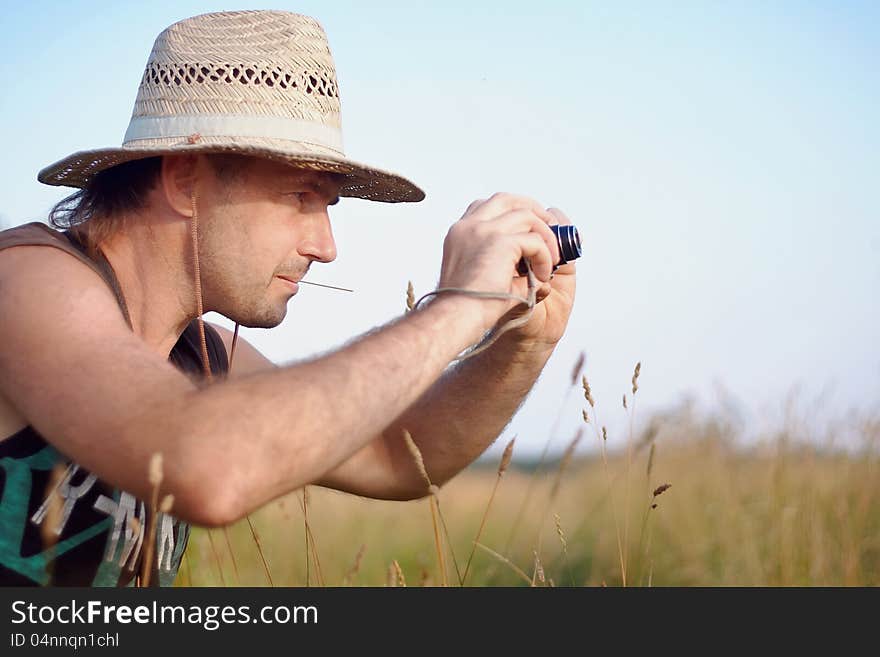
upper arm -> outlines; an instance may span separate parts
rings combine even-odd
[[[72,256],[52,247],[20,246],[0,251],[0,392],[23,418],[62,453],[113,485],[139,492],[145,488],[146,464],[134,454],[131,437],[128,443],[121,438],[145,411],[195,391],[194,384],[129,329],[108,286],[93,270]],[[149,441],[162,434],[159,426],[138,446],[138,455],[151,454]]]
[[[230,361],[229,377],[234,378],[252,373],[270,370],[277,366],[252,345],[239,335],[236,341],[234,359],[232,359],[232,344],[234,333],[224,327],[213,323],[209,323],[219,334],[223,342]]]

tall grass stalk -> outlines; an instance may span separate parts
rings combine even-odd
[[[651,493],[651,478],[656,450],[656,445],[653,441],[650,448],[646,469],[646,480],[648,499],[644,512],[642,520],[637,551],[639,582],[641,584],[643,578],[644,554],[642,550],[645,531],[647,525],[650,512],[654,503],[654,497]]]
[[[549,494],[547,504],[544,511],[541,515],[541,520],[538,529],[537,538],[536,559],[540,558],[543,542],[543,537],[547,516],[547,511],[552,508],[557,498],[564,474],[573,456],[577,446],[583,434],[583,428],[579,427],[575,435],[567,447],[560,462],[555,479]]]
[[[506,565],[530,586],[534,586],[532,580],[529,576],[506,557],[486,546],[480,543],[476,543],[476,546],[485,551],[498,560]]]
[[[585,361],[585,354],[582,350],[573,367],[569,385],[558,409],[538,461],[528,482],[527,487],[518,511],[515,515],[504,549],[504,554],[509,554],[511,546],[516,535],[521,521],[531,500],[535,484],[541,475],[541,469],[544,464],[551,443],[555,436],[565,408],[572,392],[575,388]]]
[[[437,517],[438,513],[436,499],[433,494],[430,496],[429,503],[431,512],[438,566],[442,587],[448,587],[448,581],[444,556],[444,551],[443,542],[439,530]]]
[[[569,576],[570,582],[572,587],[576,586],[569,562],[567,548],[567,543],[561,524],[560,516],[556,513],[554,513],[554,517],[557,534],[559,538],[563,553],[565,568]]]
[[[630,504],[630,495],[631,491],[630,482],[630,472],[632,463],[633,431],[636,400],[636,393],[638,389],[637,381],[640,373],[641,363],[639,362],[635,367],[632,379],[632,397],[631,406],[629,410],[629,429],[627,441],[626,480],[625,484],[624,529],[624,536],[623,540],[624,552],[624,566],[628,565],[629,549],[628,532],[629,526]],[[623,586],[626,586],[625,576]]]
[[[309,581],[308,577],[309,569],[309,557],[311,559],[315,569],[318,585],[323,587],[325,584],[316,542],[312,528],[308,518],[309,499],[310,499],[308,488],[307,486],[303,488],[302,498],[299,499],[304,518],[304,532],[306,539],[306,560],[307,586],[309,586]]]
[[[60,491],[61,486],[67,474],[67,468],[62,462],[58,462],[52,468],[46,488],[45,500],[47,505],[45,514],[40,523],[40,532],[44,553],[47,562],[48,582],[52,581],[54,571],[56,555],[56,546],[61,531],[61,523],[64,505]]]
[[[308,522],[308,514],[307,507],[303,499],[300,499],[300,504],[303,511],[304,523],[305,559],[306,587],[310,587],[310,536]]]
[[[255,545],[260,556],[269,585],[274,588],[274,583],[259,537],[252,522],[250,515],[246,515],[246,519]]]
[[[428,492],[435,538],[435,545],[438,557],[438,565],[443,586],[448,586],[443,546],[438,525],[438,517],[443,528],[449,546],[460,587],[462,583],[462,577],[455,556],[454,550],[444,518],[440,509],[438,494],[439,490],[430,480],[421,452],[408,431],[404,429],[402,433],[407,448],[411,455],[419,473],[427,487]]]
[[[598,441],[599,442],[608,498],[615,527],[621,575],[623,586],[626,586],[626,566],[617,511],[613,491],[613,484],[608,466],[607,453],[607,430],[603,425],[600,436],[598,414],[587,378],[585,375],[582,379],[582,386],[584,390],[584,396],[594,414],[591,421],[589,410],[583,410],[583,422],[592,425]]]
[[[193,585],[191,567],[189,556],[189,550],[185,550],[181,558],[181,563],[185,566],[186,576],[186,587],[192,587]]]
[[[222,529],[227,548],[228,554],[230,555],[230,559],[233,566],[233,570],[235,577],[236,585],[240,587],[241,583],[240,576],[234,551],[231,542],[229,534],[229,529],[225,525]]]
[[[143,559],[141,566],[140,586],[145,587],[149,586],[152,570],[152,565],[157,525],[157,520],[159,501],[159,491],[163,478],[163,466],[161,453],[154,453],[151,457],[148,470],[148,479],[151,489],[148,523],[146,531]]]
[[[348,570],[343,578],[342,583],[343,586],[349,586],[360,571],[363,556],[366,550],[366,544],[361,544],[361,545],[355,557],[352,567]]]
[[[206,533],[219,576],[221,585],[225,587],[226,585],[222,564],[214,542],[212,530],[206,529],[205,533]]]
[[[483,514],[478,531],[471,550],[461,581],[461,586],[465,585],[470,568],[471,563],[478,543],[480,539],[500,482],[511,461],[514,445],[516,438],[514,437],[508,444],[505,449],[498,467],[497,474],[490,497]]]

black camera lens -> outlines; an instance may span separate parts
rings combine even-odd
[[[582,249],[579,234],[575,226],[571,225],[551,225],[550,228],[556,236],[561,258],[557,266],[560,266],[578,258],[582,255]]]

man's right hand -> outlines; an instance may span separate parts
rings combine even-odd
[[[524,298],[528,295],[527,279],[517,274],[516,267],[521,258],[528,258],[539,285],[538,299],[550,292],[549,282],[554,266],[560,259],[557,240],[547,224],[558,223],[555,217],[531,198],[498,192],[489,198],[473,201],[464,214],[449,230],[445,240],[439,287],[511,294]],[[476,298],[458,295],[470,301],[469,307],[479,320],[481,333],[490,330],[503,315],[517,305],[517,301]]]

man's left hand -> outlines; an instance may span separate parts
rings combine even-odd
[[[514,339],[525,347],[542,350],[553,348],[563,335],[573,306],[576,286],[576,266],[573,261],[556,269],[551,280],[547,283],[538,283],[537,302],[527,323],[521,327],[509,331],[503,338]],[[572,223],[560,209],[551,208],[547,211],[555,217],[560,225],[568,225]],[[522,309],[515,309],[510,312],[511,317],[521,314]],[[503,324],[509,317],[504,317],[498,324]]]

